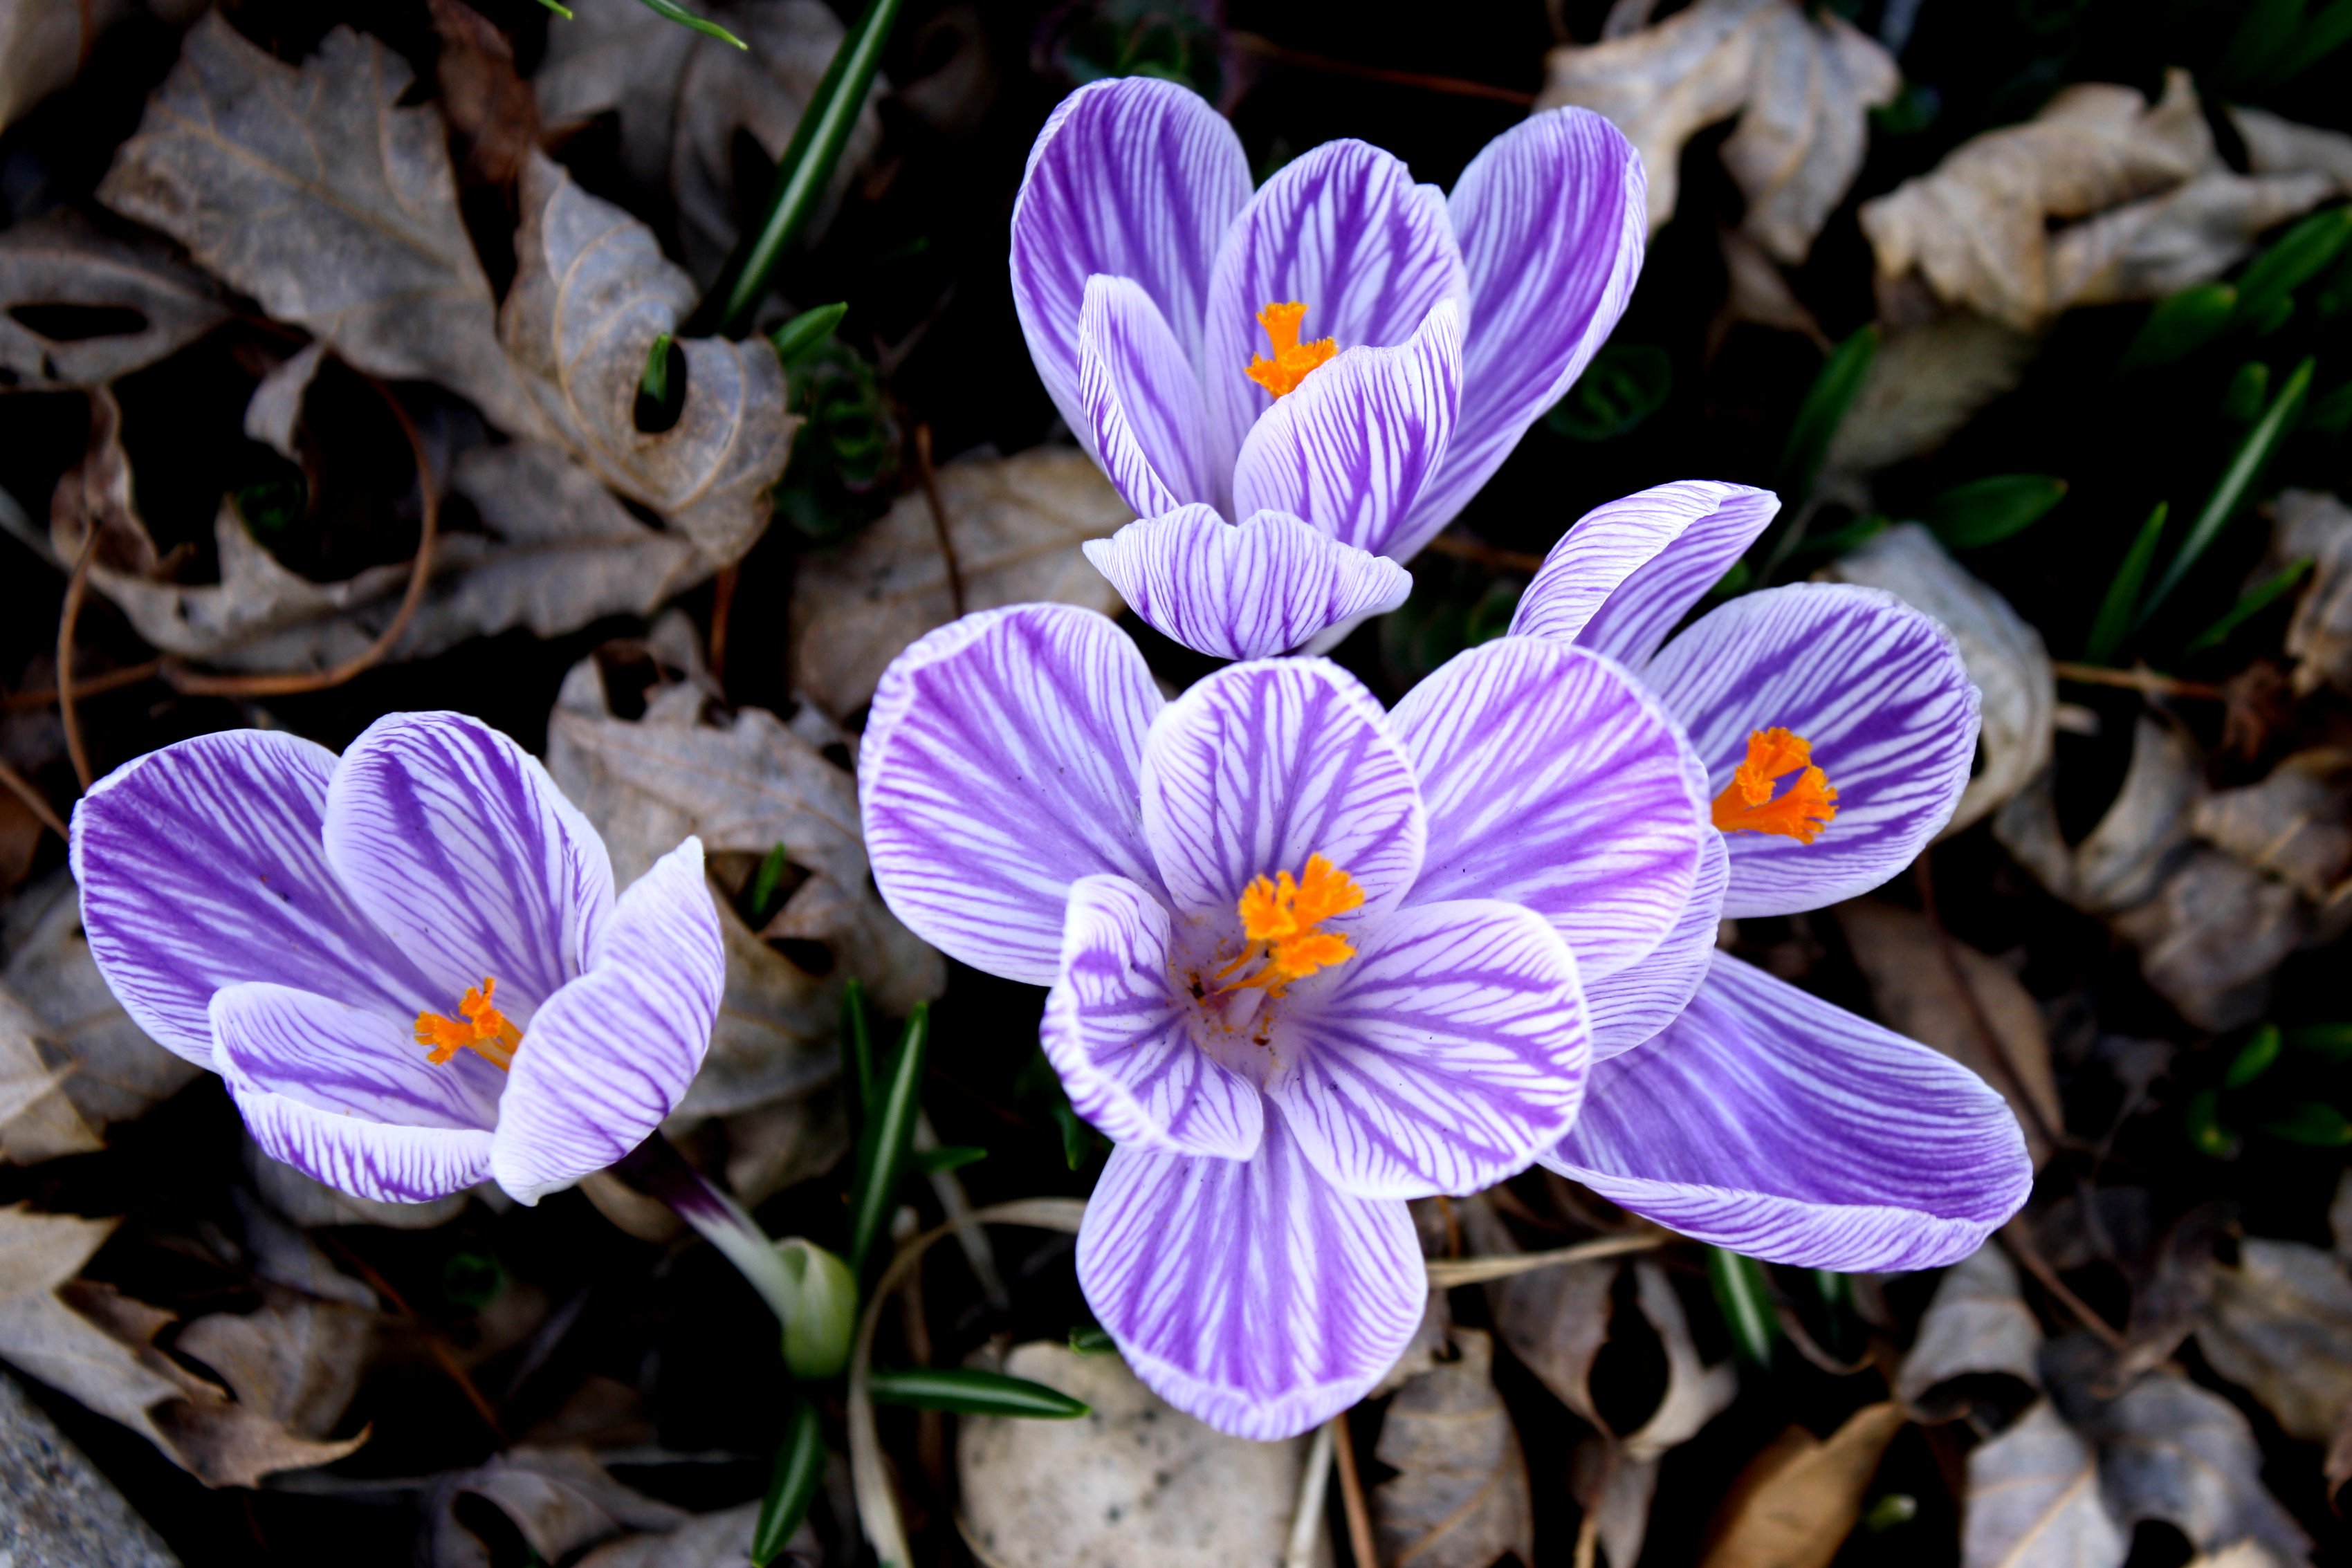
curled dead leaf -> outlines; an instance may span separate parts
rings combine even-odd
[[[2021,1295],[2015,1269],[2000,1247],[1987,1244],[1944,1273],[1923,1317],[1914,1343],[1899,1367],[1893,1386],[1897,1398],[1916,1411],[1939,1415],[1951,1401],[1937,1397],[1942,1386],[1960,1377],[1995,1375],[2017,1378],[2028,1385],[2039,1387],[2038,1354],[2043,1338],[2040,1323]]]
[[[1826,1440],[1793,1425],[1746,1466],[1718,1511],[1714,1541],[1702,1568],[1826,1568],[1861,1516],[1863,1499],[1886,1448],[1907,1418],[1901,1404],[1889,1400],[1854,1411]]]
[[[2302,591],[2285,636],[2284,651],[2297,661],[2294,680],[2297,693],[2309,693],[2324,683],[2352,693],[2352,508],[2326,492],[2288,488],[2274,502],[2272,552],[2282,562],[2309,559],[2313,563],[2311,579]]]
[[[1963,1568],[2122,1568],[2129,1540],[2108,1511],[2101,1495],[2096,1451],[2045,1399],[2038,1401],[2007,1431],[1972,1450],[1968,1457],[1962,1551]]]
[[[456,1505],[461,1497],[475,1497],[502,1513],[539,1558],[551,1563],[566,1561],[587,1547],[635,1530],[667,1533],[687,1525],[693,1516],[672,1505],[644,1495],[616,1481],[585,1449],[520,1446],[495,1456],[484,1466],[443,1478],[427,1501],[433,1568],[490,1568],[494,1560],[488,1546],[460,1521]]]
[[[138,243],[101,233],[79,214],[66,209],[0,230],[0,384],[44,388],[95,388],[170,355],[210,330],[229,313],[220,290],[210,279],[173,259],[161,245]],[[135,328],[118,316],[110,321],[96,313],[126,311],[137,319]],[[117,330],[91,330],[121,322]]]
[[[1507,1552],[1527,1563],[1534,1559],[1532,1515],[1526,1463],[1515,1428],[1492,1380],[1493,1340],[1479,1330],[1455,1327],[1450,1335],[1456,1355],[1404,1382],[1388,1406],[1374,1456],[1398,1472],[1371,1490],[1370,1500],[1381,1561],[1396,1568],[1486,1568]]]
[[[2319,1249],[2284,1240],[2251,1238],[2242,1243],[2238,1266],[2215,1270],[2213,1295],[2196,1331],[2200,1350],[2217,1373],[2255,1396],[2291,1437],[2325,1444],[2334,1437],[2346,1410],[2352,1407],[2352,1281],[2342,1260]]]
[[[2290,755],[2256,784],[2213,792],[2197,803],[2191,819],[2196,834],[2254,868],[2279,878],[2315,901],[2324,900],[2352,865],[2352,753],[2334,748],[2316,748]]]
[[[1825,455],[1817,490],[1856,504],[1865,500],[1863,477],[1937,449],[1990,402],[2018,386],[2042,342],[2038,337],[1969,310],[1937,311],[1916,320],[1891,322],[1858,394],[1839,424]]]

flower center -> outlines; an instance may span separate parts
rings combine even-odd
[[[1778,727],[1752,732],[1745,759],[1736,770],[1732,781],[1712,803],[1713,825],[1726,832],[1747,831],[1790,837],[1804,844],[1811,844],[1836,815],[1837,792],[1822,768],[1811,765],[1809,742],[1787,729]],[[1801,778],[1783,794],[1774,799],[1774,781],[1801,769]]]
[[[420,1010],[415,1024],[415,1040],[429,1049],[428,1061],[436,1065],[447,1063],[460,1050],[472,1049],[502,1071],[508,1070],[521,1039],[521,1031],[497,1009],[493,1002],[496,980],[486,976],[479,987],[467,989],[458,1005],[459,1019]]]
[[[1364,903],[1364,893],[1352,878],[1320,854],[1313,854],[1296,882],[1287,870],[1279,871],[1274,879],[1260,874],[1245,887],[1236,905],[1247,944],[1243,953],[1211,977],[1213,996],[1261,988],[1269,998],[1282,996],[1287,984],[1352,958],[1356,949],[1345,936],[1318,929],[1322,922],[1354,910]]]
[[[1334,337],[1301,343],[1297,337],[1307,306],[1303,302],[1268,303],[1256,315],[1270,341],[1274,358],[1254,356],[1244,371],[1276,399],[1295,390],[1308,373],[1333,358],[1339,350]]]

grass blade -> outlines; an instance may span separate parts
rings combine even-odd
[[[828,1457],[817,1407],[805,1397],[795,1397],[755,1527],[750,1556],[756,1568],[765,1568],[780,1556],[806,1515],[825,1470]]]
[[[2305,559],[2292,563],[2242,595],[2231,608],[2183,649],[2184,657],[2221,645],[2244,623],[2296,586],[2314,566],[2313,559]]]
[[[851,1270],[862,1280],[875,1243],[883,1238],[906,1165],[918,1113],[927,1051],[928,1004],[919,1003],[909,1017],[885,1082],[878,1086],[878,1103],[871,1103],[857,1148],[856,1182],[852,1197]]]
[[[1855,331],[1836,346],[1823,364],[1798,410],[1781,455],[1775,487],[1792,509],[1810,497],[1812,486],[1836,432],[1862,388],[1883,339],[1880,329],[1874,322]]]
[[[874,1403],[936,1409],[961,1414],[1051,1419],[1076,1419],[1090,1413],[1089,1406],[1055,1389],[1029,1380],[974,1368],[914,1368],[874,1371],[869,1387]]]
[[[2261,419],[2244,439],[2168,569],[2135,617],[2134,628],[2146,623],[2245,504],[2266,465],[2294,426],[2314,375],[2315,361],[2307,357],[2297,366]]]
[[[842,1005],[841,1038],[844,1055],[843,1082],[848,1120],[854,1136],[860,1130],[874,1098],[874,1072],[870,1020],[862,982],[853,977],[845,985]]]
[[[815,350],[833,334],[847,313],[848,306],[845,302],[838,302],[801,312],[769,336],[781,362],[788,368]]]
[[[1982,548],[2021,532],[2056,507],[2068,491],[2067,481],[2053,475],[2013,474],[1990,476],[1947,489],[1926,504],[1920,518],[1949,549]]]
[[[1762,1266],[1754,1260],[1720,1248],[1708,1247],[1708,1277],[1719,1310],[1740,1356],[1760,1366],[1769,1366],[1780,1330]]]
[[[2142,526],[2118,568],[2103,600],[2085,649],[2085,661],[2095,664],[2108,664],[2134,626],[2134,612],[2168,516],[2168,503],[2158,503]]]
[[[661,16],[703,35],[724,42],[740,49],[748,49],[748,46],[730,31],[667,0],[640,0],[646,7]]]

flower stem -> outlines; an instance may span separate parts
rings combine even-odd
[[[728,1260],[783,1322],[788,1322],[796,1294],[793,1283],[775,1243],[740,1205],[697,1172],[658,1131],[612,1167],[624,1181],[667,1204]]]

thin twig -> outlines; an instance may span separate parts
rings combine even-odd
[[[503,1447],[509,1439],[493,1407],[457,1361],[442,1336],[415,1311],[396,1289],[384,1277],[342,1240],[324,1230],[314,1233],[329,1249],[359,1271],[363,1280],[405,1318],[417,1325],[427,1349]]]
[[[101,531],[93,519],[68,578],[60,611],[56,657],[58,698],[67,748],[81,790],[87,791],[96,779],[89,762],[74,701],[72,674],[74,633]]]
[[[1319,1427],[1311,1442],[1296,1498],[1291,1529],[1281,1568],[1311,1568],[1320,1528],[1328,1478],[1332,1466],[1333,1427],[1344,1425],[1344,1413]]]
[[[917,424],[912,440],[918,481],[926,499],[944,565],[953,614],[960,619],[966,612],[965,587],[945,511],[938,488],[932,461],[931,434],[927,423]]]
[[[1540,569],[1544,558],[1529,553],[1505,549],[1491,546],[1461,533],[1447,532],[1434,536],[1423,548],[1430,552],[1499,570],[1532,576]]]
[[[2059,679],[2081,684],[2135,690],[2149,695],[2216,701],[2225,700],[2226,695],[2221,687],[2210,684],[2185,681],[2160,674],[2143,665],[2128,670],[2117,670],[2097,665],[2053,660],[2052,669]]]
[[[1672,1232],[1656,1228],[1644,1228],[1574,1244],[1567,1248],[1515,1255],[1477,1256],[1453,1260],[1431,1260],[1424,1264],[1429,1284],[1433,1290],[1485,1282],[1554,1266],[1570,1264],[1656,1249],[1676,1239]]]
[[[1531,109],[1536,101],[1536,94],[1475,80],[1367,65],[1289,48],[1251,32],[1236,31],[1226,35],[1236,47],[1273,62],[1299,68],[1407,87],[1449,95],[1487,99]]]
[[[1959,956],[1957,945],[1941,921],[1937,903],[1929,852],[1922,852],[1915,862],[1914,870],[1925,915],[1948,979],[1961,997],[1972,1028],[1986,1043],[1993,1060],[2045,1150],[2053,1153],[2066,1145],[2063,1130],[2052,1126],[2033,1095],[2004,1038],[1992,1024]]]
[[[68,838],[67,826],[43,794],[26,778],[4,760],[0,760],[0,784],[16,795],[45,827],[63,840]]]
[[[75,681],[74,693],[79,701],[162,677],[165,662],[159,658]],[[58,694],[56,685],[41,688],[31,688],[0,696],[0,711],[21,711],[43,708],[57,704]]]
[[[2126,1337],[2069,1288],[2042,1254],[2021,1222],[2012,1219],[1997,1232],[2007,1248],[2049,1293],[2112,1350],[2120,1351],[2126,1347]]]
[[[712,679],[724,690],[732,606],[740,582],[740,566],[730,565],[721,570],[715,579],[709,643],[708,664]]]
[[[1333,1437],[1332,1451],[1340,1485],[1342,1503],[1348,1527],[1350,1552],[1357,1568],[1380,1568],[1375,1541],[1346,1414],[1344,1410],[1331,1418],[1328,1427]]]

